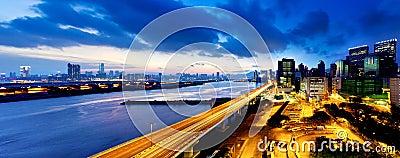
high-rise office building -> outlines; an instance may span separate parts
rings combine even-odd
[[[267,82],[268,78],[269,79],[268,75],[268,71],[266,70],[261,70],[260,73],[261,82]]]
[[[259,73],[256,69],[254,72],[254,77],[253,78],[256,83],[261,83],[261,78]]]
[[[68,71],[67,69],[69,78],[74,79],[79,79],[80,75],[80,65],[78,64],[74,64],[68,63]]]
[[[301,78],[302,80],[301,73],[298,69],[297,70],[296,68],[295,75],[295,92],[299,92],[300,88]]]
[[[348,70],[349,72],[348,76],[351,78],[363,77],[364,73],[364,61],[365,57],[367,57],[369,51],[369,47],[366,45],[362,45],[364,46],[360,46],[351,48],[348,49],[349,53],[349,57],[348,55],[347,57],[349,68]]]
[[[114,74],[115,77],[117,77],[121,74],[120,73],[117,69]]]
[[[329,73],[330,77],[336,77],[337,65],[333,63],[331,64],[330,65],[330,72]]]
[[[396,106],[399,107],[400,107],[400,78],[390,78],[390,100],[391,104]]]
[[[335,63],[337,68],[336,71],[336,77],[347,77],[348,75],[348,67],[347,60],[337,60]]]
[[[114,72],[115,71],[111,70],[109,72],[109,76],[108,74],[109,78],[114,78]]]
[[[379,77],[382,77],[387,78],[396,76],[398,67],[398,65],[396,62],[396,51],[397,39],[392,39],[390,40],[383,41],[381,42],[377,42],[374,46],[374,54],[378,56],[379,58]]]
[[[379,61],[379,56],[375,54],[371,54],[366,57],[364,61],[364,76],[370,78],[378,77],[379,75],[379,65],[380,59]]]
[[[305,68],[303,63],[302,63],[298,65],[298,70],[301,74],[301,77],[305,77]]]
[[[327,97],[328,91],[328,81],[326,77],[306,77],[303,81],[302,79],[303,85],[301,90],[303,94],[304,92],[305,94],[306,95],[302,95],[305,99],[309,99],[310,97],[325,98]]]
[[[27,77],[30,77],[31,66],[20,66],[20,71],[21,77],[25,77],[23,78]]]
[[[99,74],[102,73],[104,73],[105,72],[104,63],[100,63],[99,66]]]
[[[320,73],[318,68],[311,68],[310,72],[309,73],[309,77],[320,77]]]
[[[291,87],[294,85],[295,81],[295,63],[294,59],[288,59],[284,58],[280,61],[278,61],[278,66],[277,77],[278,85],[284,87]]]
[[[158,76],[158,81],[160,81],[161,83],[162,79],[162,73],[159,73]]]
[[[325,63],[321,60],[320,59],[318,66],[318,77],[325,77]]]
[[[0,72],[0,78],[1,80],[5,80],[6,78],[6,73],[2,72],[1,74]]]
[[[272,80],[276,80],[275,79],[274,71],[271,69],[268,70],[268,76],[267,74],[268,78],[268,79]]]
[[[100,63],[99,65],[99,69],[97,75],[96,73],[96,78],[104,78],[102,79],[107,78],[107,73],[106,75],[104,63]]]
[[[310,71],[308,67],[309,66],[304,66],[304,76],[302,77],[309,77],[310,75]]]
[[[12,78],[16,78],[17,77],[16,72],[10,72],[10,76],[8,77]]]

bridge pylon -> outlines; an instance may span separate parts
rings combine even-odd
[[[183,158],[193,158],[197,157],[200,153],[200,151],[194,151],[194,147],[198,142],[197,140],[197,143],[193,143],[192,145],[187,148],[183,154]]]

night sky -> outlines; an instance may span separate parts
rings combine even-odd
[[[83,70],[96,71],[98,63],[102,62],[106,63],[106,69],[121,69],[124,62],[126,52],[138,32],[151,21],[160,16],[173,10],[190,6],[210,6],[222,8],[237,14],[245,19],[255,27],[265,41],[270,51],[275,66],[282,57],[295,58],[296,65],[302,62],[310,67],[316,67],[319,60],[324,60],[327,65],[339,59],[345,59],[348,48],[360,45],[370,45],[370,53],[375,42],[400,37],[400,1],[396,0],[367,1],[363,0],[333,0],[329,1],[313,0],[301,0],[291,1],[279,0],[275,1],[261,0],[247,0],[243,1],[229,0],[220,1],[210,0],[161,0],[157,1],[153,0],[140,1],[136,0],[70,0],[66,1],[48,0],[30,0],[18,1],[0,0],[0,72],[18,72],[19,65],[32,65],[32,74],[65,72],[67,62],[80,63]],[[229,35],[213,30],[199,28],[180,32],[170,37],[157,49],[161,52],[166,53],[173,52],[186,45],[196,42],[207,42],[216,44],[228,50],[240,58],[248,58],[249,54],[240,43]],[[199,51],[197,55],[212,58],[224,58],[220,53]]]

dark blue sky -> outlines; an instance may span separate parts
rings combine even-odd
[[[294,57],[297,65],[301,62],[314,68],[321,58],[327,65],[339,59],[344,59],[347,54],[347,48],[365,44],[372,46],[375,42],[400,37],[400,1],[396,0],[367,1],[363,0],[334,0],[330,1],[310,0],[285,1],[251,0],[242,1],[230,0],[217,1],[209,0],[204,1],[192,0],[149,0],[145,1],[133,0],[70,0],[66,1],[48,0],[28,0],[21,2],[0,1],[0,56],[3,60],[0,64],[0,72],[18,71],[18,65],[31,65],[33,73],[54,73],[59,70],[65,72],[67,62],[82,63],[83,69],[94,70],[98,62],[105,62],[109,69],[116,69],[121,68],[124,50],[128,49],[135,35],[146,25],[159,16],[173,10],[189,6],[211,6],[223,8],[235,13],[247,20],[257,29],[267,44],[275,61],[284,57]],[[221,32],[204,29],[194,29],[181,32],[167,39],[158,49],[165,52],[175,51],[185,45],[195,42],[205,42],[218,43],[221,39]],[[248,53],[238,42],[227,36],[228,42],[219,43],[224,47],[240,57],[247,57]],[[211,57],[219,57],[218,53],[213,55],[202,53]]]

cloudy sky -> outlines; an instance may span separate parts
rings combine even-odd
[[[0,72],[18,72],[19,65],[32,65],[32,74],[66,72],[66,63],[80,63],[83,70],[96,71],[98,63],[102,62],[106,63],[106,69],[122,69],[128,49],[132,41],[143,27],[158,17],[173,10],[191,6],[209,6],[222,8],[232,12],[246,19],[261,35],[268,47],[275,66],[277,60],[284,57],[295,58],[297,64],[302,62],[311,67],[316,67],[318,60],[324,60],[327,65],[339,59],[344,59],[348,48],[360,45],[370,45],[370,49],[375,42],[400,37],[400,1],[394,0],[369,1],[361,0],[333,0],[329,1],[313,0],[281,1],[253,0],[238,1],[234,0],[157,0],[140,1],[136,0],[70,0],[66,1],[48,0],[26,0],[22,1],[0,0]],[[198,59],[226,63],[231,59],[224,51],[230,51],[235,58],[244,62],[249,59],[249,54],[243,46],[233,37],[220,31],[200,28],[181,31],[171,36],[157,48],[159,60],[164,59],[170,54],[180,50],[187,52],[177,55],[175,63],[184,63],[183,65],[175,64],[168,65],[169,72],[178,71],[191,63],[185,63],[183,59],[194,57]],[[219,46],[214,50],[207,45],[205,51],[190,44],[202,42]],[[214,15],[220,19],[214,23],[224,22],[230,17]],[[151,71],[157,71],[167,67],[153,65]],[[136,55],[140,58],[141,51],[136,51]],[[245,69],[251,69],[251,64],[247,65]],[[149,44],[142,40],[142,44]],[[196,16],[190,19],[196,20]]]

